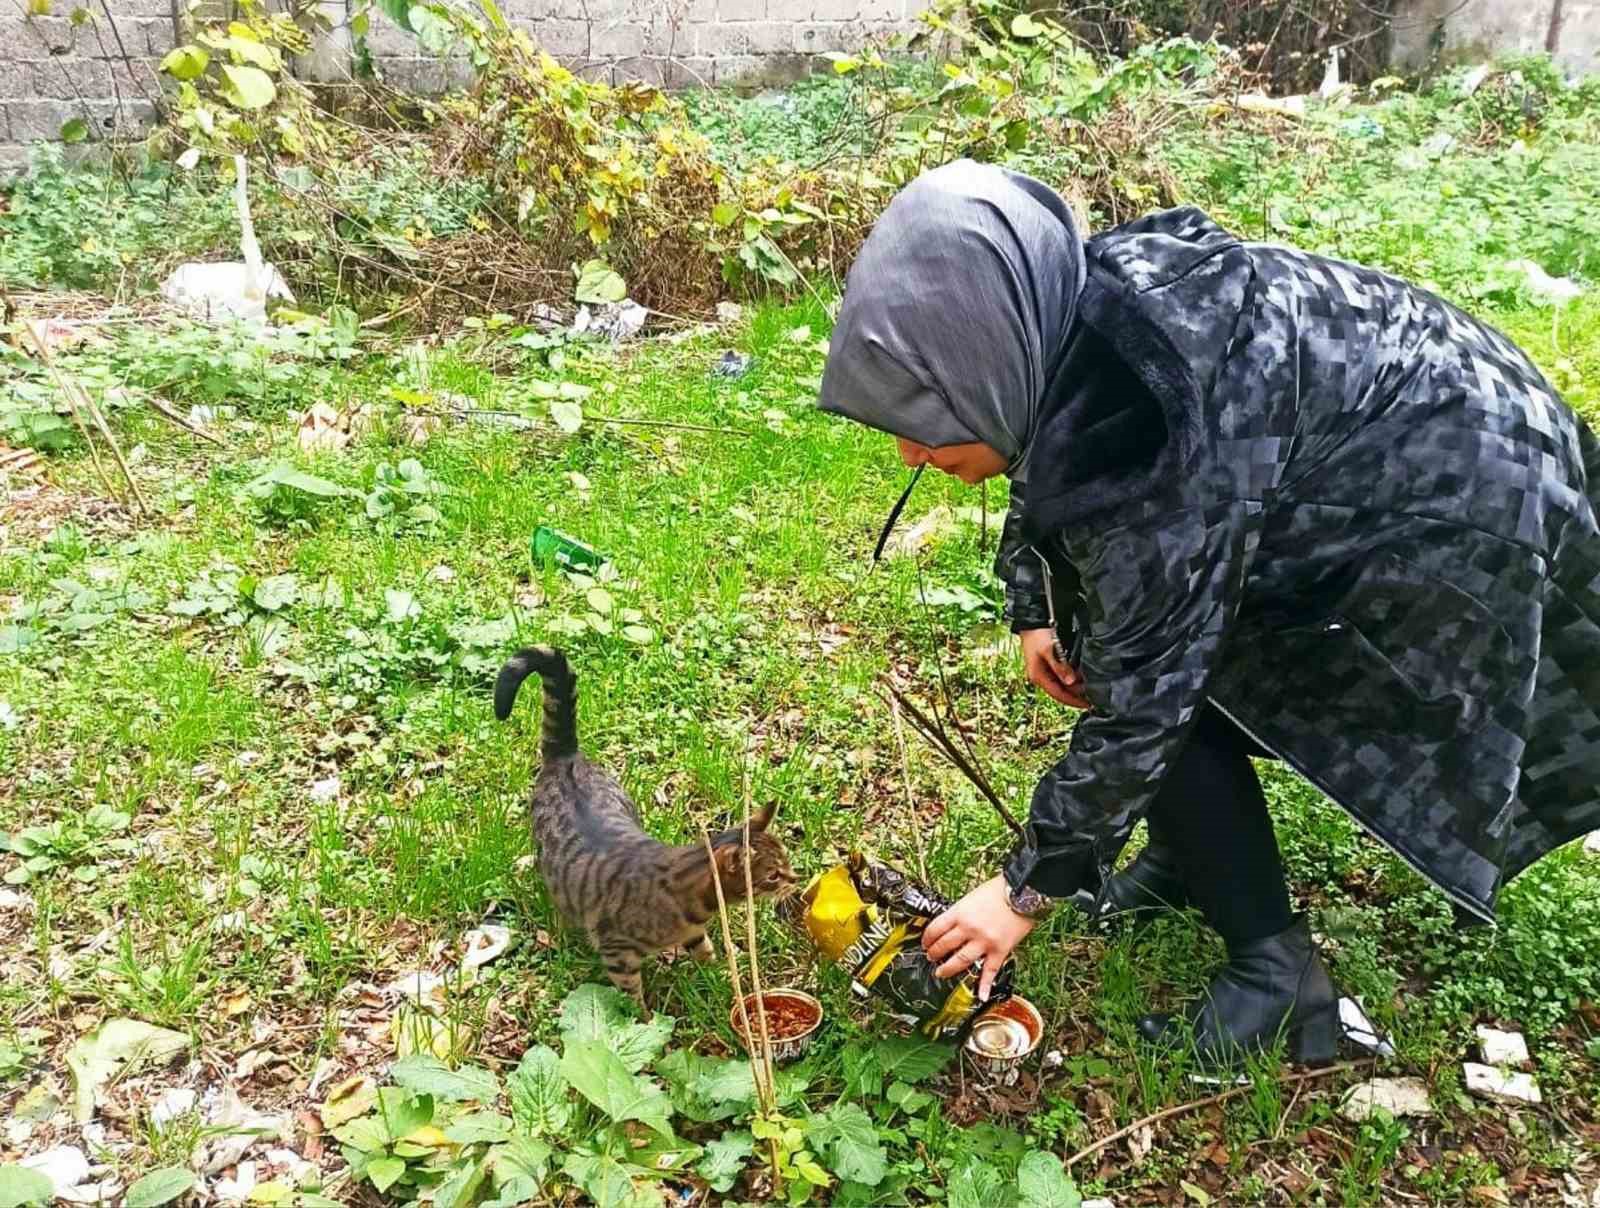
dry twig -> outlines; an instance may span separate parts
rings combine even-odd
[[[1249,1084],[1234,1087],[1209,1097],[1177,1105],[1146,1116],[1089,1145],[1066,1159],[1065,1165],[1069,1170],[1077,1163],[1095,1154],[1144,1127],[1233,1099],[1253,1089]],[[1350,1061],[1279,1078],[1281,1084],[1299,1084],[1336,1073],[1372,1065],[1371,1061]]]
[[[894,684],[889,684],[888,689],[894,701],[905,711],[913,726],[930,745],[962,773],[996,810],[1007,825],[1019,839],[1026,840],[1026,831],[1000,799],[983,773],[969,760],[948,734],[942,722],[928,719]]]

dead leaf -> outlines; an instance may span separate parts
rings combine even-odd
[[[254,1004],[251,994],[247,991],[241,991],[228,996],[224,1000],[224,1007],[226,1016],[231,1018],[249,1011]]]
[[[452,1144],[442,1130],[433,1125],[425,1125],[403,1138],[405,1142],[429,1148],[442,1148]]]
[[[377,1085],[371,1078],[364,1075],[355,1075],[332,1088],[327,1099],[319,1108],[319,1115],[325,1129],[331,1130],[363,1114],[372,1108],[377,1102]]]
[[[268,1048],[252,1048],[241,1055],[234,1069],[234,1081],[239,1082],[248,1081],[257,1071],[277,1062],[280,1058]]]
[[[884,557],[891,559],[917,554],[934,540],[952,529],[955,523],[955,515],[948,506],[939,505],[905,531],[892,534],[884,548]]]
[[[412,412],[405,415],[402,425],[402,429],[406,442],[414,446],[424,445],[442,428],[442,419],[437,416]]]
[[[92,330],[86,326],[52,318],[41,318],[27,321],[25,325],[28,335],[27,340],[18,340],[18,346],[29,355],[38,356],[41,347],[47,355],[73,348],[87,341]]]
[[[307,1161],[316,1162],[322,1157],[324,1150],[323,1131],[320,1119],[315,1113],[304,1111],[296,1113],[296,1118],[304,1138],[301,1155]]]
[[[340,415],[324,403],[316,403],[299,417],[297,438],[299,446],[303,451],[337,451],[349,444],[350,436],[340,425]]]
[[[37,453],[31,448],[14,449],[0,442],[0,474],[32,472],[40,468],[40,461]]]
[[[66,1059],[74,1080],[74,1117],[79,1124],[87,1123],[93,1116],[101,1088],[108,1082],[146,1064],[161,1064],[188,1048],[189,1040],[186,1035],[133,1019],[121,1018],[106,1021],[95,1032],[74,1043]]]
[[[1148,1156],[1154,1146],[1154,1128],[1147,1124],[1135,1129],[1127,1136],[1127,1144],[1135,1165],[1141,1164]]]

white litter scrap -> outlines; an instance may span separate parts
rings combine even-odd
[[[1507,1072],[1492,1066],[1469,1062],[1462,1065],[1466,1086],[1469,1092],[1480,1097],[1506,1102],[1516,1102],[1536,1105],[1542,1103],[1542,1094],[1534,1078],[1528,1074],[1520,1072]]]
[[[1346,1041],[1376,1056],[1391,1057],[1396,1056],[1396,1051],[1390,1039],[1379,1031],[1356,1000],[1344,996],[1339,1003],[1339,1012],[1341,1028]]]
[[[512,940],[512,933],[510,929],[501,925],[485,924],[468,932],[464,938],[466,950],[462,963],[463,971],[470,972],[494,960],[507,950]]]
[[[1396,1118],[1428,1116],[1434,1112],[1427,1084],[1421,1079],[1414,1077],[1376,1078],[1352,1087],[1343,1098],[1339,1110],[1344,1118],[1357,1123],[1364,1122],[1381,1110]]]
[[[294,296],[274,266],[263,262],[250,215],[247,192],[247,169],[244,157],[238,154],[234,158],[236,177],[234,196],[240,222],[242,262],[188,262],[176,268],[163,284],[161,290],[163,297],[201,320],[232,318],[265,323],[268,299],[279,299],[293,303]]]
[[[615,344],[636,337],[644,326],[649,314],[648,309],[631,299],[625,299],[621,302],[599,304],[594,306],[584,305],[578,311],[571,329],[574,334],[593,334],[603,336]]]
[[[38,1173],[49,1179],[58,1197],[70,1198],[72,1192],[90,1177],[90,1164],[83,1151],[76,1146],[59,1146],[20,1160],[18,1165]]]
[[[1582,296],[1584,289],[1569,277],[1552,277],[1537,263],[1524,258],[1508,262],[1507,267],[1524,275],[1530,295],[1540,304],[1560,307]]]
[[[1531,1057],[1525,1038],[1521,1033],[1504,1031],[1479,1024],[1475,1030],[1484,1064],[1495,1066],[1519,1066],[1530,1061]]]
[[[1600,830],[1596,830],[1588,835],[1583,844],[1583,851],[1587,854],[1593,856],[1600,856]]]

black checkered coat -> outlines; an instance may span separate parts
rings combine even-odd
[[[1095,709],[1079,718],[1067,755],[1037,785],[1030,817],[1031,844],[1012,853],[1006,877],[1060,897],[1097,885],[1160,784],[1198,710],[1208,699],[1467,909],[1489,918],[1501,884],[1552,849],[1600,823],[1600,445],[1523,354],[1503,336],[1429,293],[1376,271],[1288,249],[1238,241],[1193,208],[1157,214],[1091,239],[1080,319],[1106,338],[1154,395],[1167,436],[1153,460],[1085,457],[1081,406],[1063,389],[1045,403],[1026,490],[1008,523],[1000,560],[1016,628],[1041,623],[1046,612],[1037,551],[1076,586],[1074,653]]]

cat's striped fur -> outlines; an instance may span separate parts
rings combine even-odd
[[[641,964],[646,957],[673,947],[685,947],[700,961],[713,957],[706,926],[718,910],[710,862],[703,845],[670,846],[644,832],[638,811],[618,783],[580,752],[576,728],[576,678],[564,654],[548,647],[519,650],[500,670],[495,689],[495,713],[502,722],[510,715],[521,682],[533,672],[541,676],[544,692],[542,763],[532,794],[533,830],[539,846],[538,865],[558,909],[568,924],[583,932],[597,951],[612,982],[635,999],[649,1017],[642,993]],[[769,896],[794,885],[795,877],[781,842],[768,831],[776,807],[769,805],[751,818],[751,882],[758,896]],[[724,894],[731,901],[746,896],[742,827],[717,834],[711,841]]]

